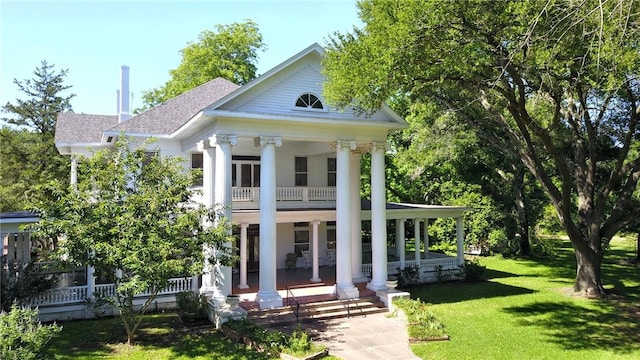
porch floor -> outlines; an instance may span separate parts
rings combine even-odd
[[[283,305],[287,305],[288,299],[286,287],[293,287],[292,292],[298,302],[303,303],[308,303],[332,300],[335,300],[335,266],[323,266],[319,268],[319,276],[322,281],[318,283],[314,283],[310,281],[312,274],[312,269],[301,268],[291,269],[278,269],[276,277],[276,289],[283,300]],[[255,299],[259,286],[259,273],[256,272],[247,274],[247,282],[250,288],[244,289],[237,288],[239,281],[239,273],[233,273],[233,286],[232,293],[240,295],[240,305],[247,310],[259,309]],[[376,295],[373,291],[366,289],[366,283],[354,284],[359,290],[361,297]]]

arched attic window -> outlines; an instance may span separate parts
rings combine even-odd
[[[295,107],[299,108],[323,110],[324,106],[318,97],[310,93],[304,93],[296,100]]]

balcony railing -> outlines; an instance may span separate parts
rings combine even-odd
[[[276,201],[336,201],[336,192],[335,187],[276,187]],[[232,201],[237,202],[247,202],[245,201],[259,202],[260,187],[234,187],[232,190]]]

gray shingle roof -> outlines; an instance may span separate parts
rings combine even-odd
[[[60,113],[57,120],[55,132],[55,143],[93,143],[100,142],[103,131],[118,124],[118,116],[114,115],[97,115],[87,114],[65,113]]]
[[[123,131],[133,133],[161,135],[162,134],[171,134],[204,108],[237,89],[239,85],[222,78],[216,78],[153,108],[135,116],[122,123],[118,123],[118,115],[101,115],[66,113],[60,113],[56,124],[55,143],[91,143],[100,142],[104,131],[118,132]]]
[[[237,89],[239,85],[222,78],[216,78],[153,108],[133,117],[127,121],[110,128],[109,131],[113,131],[118,132],[122,131],[135,133],[154,134],[171,134],[204,108]]]

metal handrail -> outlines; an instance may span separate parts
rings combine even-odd
[[[286,299],[287,305],[291,307],[294,314],[296,318],[296,323],[299,324],[299,322],[300,303],[296,298],[292,291],[293,289],[288,286],[286,288]],[[295,309],[289,302],[289,295],[290,293],[292,299],[293,299],[295,305]]]

